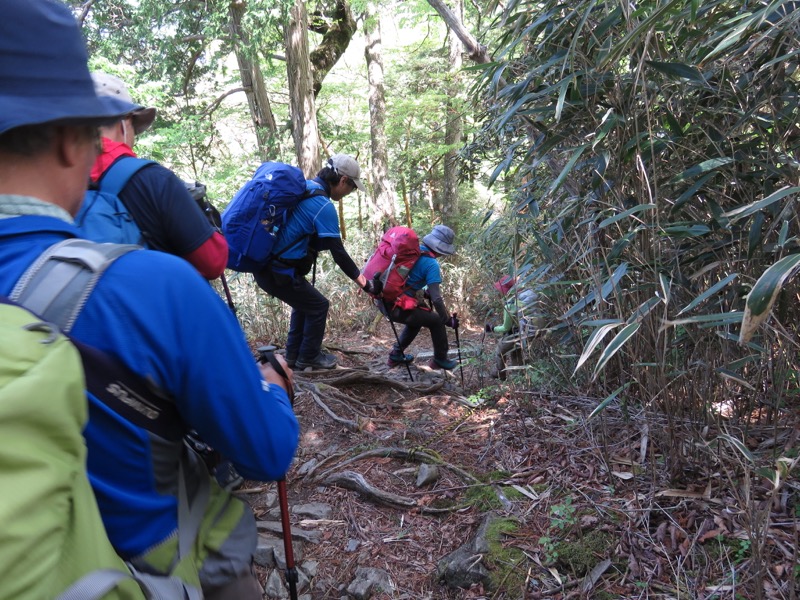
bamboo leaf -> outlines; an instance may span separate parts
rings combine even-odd
[[[721,313],[705,315],[700,315],[672,320],[665,320],[661,329],[688,324],[698,324],[702,327],[712,327],[729,325],[740,321],[744,315],[744,311],[733,311],[728,313]]]
[[[675,211],[688,201],[692,199],[700,188],[704,186],[707,181],[716,175],[716,172],[711,172],[697,180],[678,197],[670,210]]]
[[[559,123],[561,116],[565,100],[570,85],[575,75],[570,75],[561,82],[560,87],[559,96],[556,104],[555,115],[555,121]]]
[[[641,325],[640,321],[636,323],[632,323],[623,328],[615,337],[604,350],[601,355],[595,368],[593,379],[595,379],[599,373],[607,363],[638,330]]]
[[[786,187],[782,188],[763,199],[735,209],[722,214],[722,216],[734,222],[751,214],[757,212],[790,194],[794,194],[800,192],[800,187]]]
[[[615,62],[626,53],[630,51],[630,47],[640,42],[643,38],[643,33],[649,31],[653,28],[654,24],[671,11],[681,8],[685,0],[671,0],[659,6],[646,17],[640,20],[635,28],[629,31],[619,42],[615,43],[613,49],[597,64],[597,69],[601,71],[607,68],[609,64]]]
[[[784,219],[779,236],[777,246],[782,249],[785,247],[787,241],[789,221]]]
[[[647,211],[656,208],[656,204],[640,204],[611,217],[605,219],[598,224],[598,228],[601,229],[629,216],[643,211]]]
[[[628,263],[621,263],[601,288],[600,295],[602,300],[610,293],[627,271]],[[565,319],[580,311],[591,302],[596,301],[596,291],[593,290],[569,309],[565,314],[559,318]]]
[[[762,240],[762,228],[766,218],[762,212],[758,212],[753,218],[751,224],[748,236],[748,246],[747,257],[748,259],[752,258],[758,248],[760,248]]]
[[[610,331],[622,324],[622,321],[618,320],[616,322],[603,325],[595,330],[590,337],[583,351],[573,372],[573,376],[578,370],[588,359],[598,345]]]
[[[669,236],[681,238],[696,237],[704,235],[710,232],[711,230],[708,226],[701,224],[695,224],[691,225],[672,225],[663,227],[663,232]]]
[[[664,301],[657,295],[642,303],[626,320],[626,324],[642,321],[656,306]]]
[[[665,304],[669,304],[671,297],[671,281],[666,273],[659,272],[659,281],[662,291]]]
[[[558,177],[551,185],[547,193],[551,193],[557,190],[563,183],[566,178],[569,174],[580,157],[586,149],[589,146],[585,144],[577,148],[562,170]]]
[[[632,384],[629,382],[618,388],[602,401],[590,414],[587,419],[588,422],[594,417],[601,412],[624,390]]]
[[[736,278],[738,274],[735,273],[718,282],[695,299],[688,305],[676,314],[680,315],[691,310],[716,293]]]
[[[699,70],[695,67],[682,63],[665,62],[655,61],[646,61],[646,63],[661,72],[671,77],[687,79],[701,83],[706,83],[705,79]]]
[[[714,439],[721,440],[727,442],[742,454],[751,464],[755,464],[755,460],[752,454],[742,441],[727,434],[720,434]]]
[[[745,380],[740,376],[734,372],[721,367],[714,370],[725,379],[733,381],[755,392],[755,387]]]
[[[768,318],[772,307],[778,294],[781,290],[784,282],[794,274],[800,266],[800,254],[793,254],[785,257],[769,267],[761,276],[748,294],[738,343],[743,344],[749,341],[757,328]]]
[[[711,171],[715,171],[725,166],[734,162],[734,158],[724,157],[720,157],[707,160],[693,166],[672,178],[669,183],[671,184],[675,184],[685,180],[694,178],[698,176]]]

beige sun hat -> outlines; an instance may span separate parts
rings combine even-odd
[[[328,160],[329,165],[339,174],[351,178],[358,189],[362,191],[366,191],[365,187],[360,179],[360,167],[355,159],[349,155],[345,154],[336,154]]]
[[[147,130],[153,124],[156,114],[156,109],[142,106],[133,102],[132,98],[123,81],[114,75],[102,72],[93,72],[92,77],[95,87],[96,94],[100,97],[110,97],[130,103],[136,107],[130,114],[133,124],[135,133],[138,135]]]

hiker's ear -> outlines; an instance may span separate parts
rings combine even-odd
[[[96,157],[96,129],[85,126],[64,126],[57,128],[55,138],[56,150],[59,162],[66,168],[84,168],[88,163],[87,174]]]

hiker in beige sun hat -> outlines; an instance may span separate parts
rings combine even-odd
[[[131,112],[130,117],[133,123],[135,134],[138,135],[147,130],[152,124],[156,115],[156,109],[151,107],[145,107],[134,102],[123,81],[114,75],[102,72],[93,72],[92,77],[95,87],[96,94],[102,98],[104,97],[115,98],[133,104],[136,108]]]

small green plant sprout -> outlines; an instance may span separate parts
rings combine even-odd
[[[577,509],[572,503],[572,496],[567,496],[564,501],[560,504],[553,505],[550,509],[551,519],[551,529],[554,527],[562,532],[572,527],[576,522],[575,514]]]

